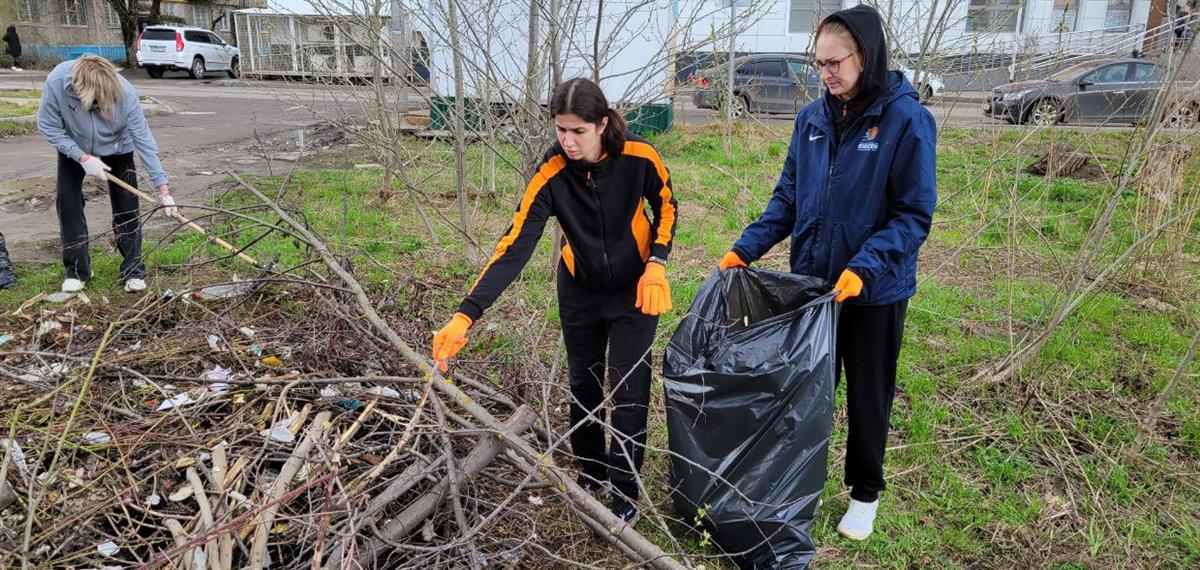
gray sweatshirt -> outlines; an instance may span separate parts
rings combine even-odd
[[[135,150],[155,188],[168,182],[160,161],[158,147],[146,120],[135,88],[123,77],[117,76],[125,92],[125,99],[118,102],[111,120],[102,116],[100,112],[83,109],[81,101],[72,84],[71,75],[76,60],[70,60],[57,65],[46,79],[37,118],[38,129],[50,144],[63,154],[77,161],[84,153],[101,157],[127,153]]]

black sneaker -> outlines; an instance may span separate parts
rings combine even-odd
[[[598,498],[605,492],[607,487],[606,483],[589,476],[581,474],[577,479],[577,484],[586,492],[594,498]]]
[[[639,514],[637,506],[624,497],[617,495],[611,502],[609,508],[612,513],[625,523],[631,525],[635,524]]]

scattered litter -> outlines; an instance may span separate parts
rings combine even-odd
[[[24,480],[28,480],[29,474],[29,469],[22,449],[19,443],[14,440],[0,439],[0,449],[9,454],[19,476]]]
[[[110,442],[112,438],[107,432],[88,432],[83,435],[82,440],[83,444],[97,444]]]
[[[198,401],[203,395],[207,388],[199,388],[178,394],[163,402],[157,407],[157,411],[162,411],[178,407]]]
[[[493,331],[498,330],[499,326],[496,322],[492,321],[494,322],[490,322],[484,327],[488,331]]]
[[[1150,297],[1141,302],[1141,307],[1153,311],[1165,313],[1174,311],[1174,307],[1154,297]]]
[[[90,298],[83,292],[78,292],[76,295],[79,300],[85,304],[91,304]]]
[[[247,327],[242,327],[238,329],[241,334],[247,338],[252,339],[256,333],[255,329]]]
[[[544,500],[538,495],[530,495],[528,498],[528,502],[536,506],[544,506]]]
[[[351,412],[356,411],[363,407],[363,401],[356,399],[341,399],[334,402],[334,405]]]
[[[0,345],[6,344],[7,342],[11,341],[14,337],[10,334],[2,334],[4,335],[0,335]]]
[[[244,293],[248,290],[247,284],[239,281],[235,274],[233,278],[233,283],[205,287],[194,293],[195,298],[202,300],[224,299],[234,297]]]
[[[269,429],[260,431],[260,434],[273,440],[283,443],[291,443],[295,442],[295,435],[290,432],[289,429],[293,423],[298,419],[300,415],[298,411],[293,411],[289,417],[279,421]]]
[[[157,506],[161,504],[162,500],[161,496],[157,494],[152,494],[145,500],[144,504],[148,507],[153,507]]]
[[[51,303],[60,304],[76,297],[76,293],[56,292],[55,293],[49,294],[44,298],[45,301]]]
[[[110,557],[114,556],[119,550],[118,546],[112,541],[107,541],[102,543],[97,546],[97,550],[100,554],[105,556]]]
[[[49,319],[41,322],[36,332],[36,336],[43,336],[53,331],[60,330],[62,329],[62,323],[54,319]]]
[[[261,357],[263,353],[263,349],[256,344],[250,347],[250,352],[256,357]]]
[[[217,364],[217,366],[205,373],[205,379],[210,382],[223,383],[230,379],[232,371],[221,366]],[[226,388],[229,384],[225,384]],[[210,390],[213,388],[210,385]]]
[[[262,358],[261,362],[265,365],[271,367],[282,367],[283,363],[280,359],[274,356],[270,356]]]
[[[370,394],[375,395],[392,398],[400,398],[400,393],[393,389],[388,387],[380,387],[379,386],[372,388],[369,392]]]
[[[217,335],[209,335],[207,339],[208,344],[212,350],[217,349],[220,339]]]
[[[180,502],[191,498],[194,493],[193,487],[189,484],[184,484],[177,489],[168,496],[168,500],[172,502]]]
[[[340,396],[340,392],[334,387],[330,386],[326,386],[321,389],[319,393],[322,398],[335,398]]]

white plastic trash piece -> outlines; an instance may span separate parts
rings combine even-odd
[[[212,383],[208,386],[208,390],[214,393],[221,393],[227,390],[230,386],[227,382],[231,376],[231,370],[219,365],[205,373],[205,379]]]
[[[275,441],[283,443],[291,443],[295,442],[295,437],[289,430],[290,426],[299,418],[299,412],[293,411],[289,417],[279,421],[270,428],[266,430],[262,430],[260,434]]]
[[[178,394],[161,403],[156,411],[163,411],[199,401],[208,389],[206,388],[199,388]]]
[[[157,494],[151,494],[145,501],[145,505],[148,507],[153,507],[157,506],[162,503],[162,498]]]
[[[112,438],[107,432],[88,432],[83,435],[82,440],[83,444],[97,444],[110,442]]]
[[[60,330],[62,329],[62,323],[57,320],[52,319],[50,320],[42,321],[39,325],[35,336],[43,336],[53,331]]]
[[[369,393],[373,395],[377,395],[385,397],[394,398],[400,398],[400,393],[393,389],[388,387],[378,387],[378,386],[371,389]]]
[[[340,392],[335,388],[331,386],[326,386],[320,390],[320,396],[323,398],[335,398],[340,396]]]
[[[216,350],[220,340],[217,335],[209,335],[207,339],[208,344],[212,350]]]
[[[112,541],[108,541],[97,545],[97,550],[100,554],[108,557],[112,557],[119,551],[119,547]]]
[[[23,452],[19,443],[14,440],[5,439],[0,439],[0,449],[11,456],[12,462],[21,478],[27,481],[29,476],[29,469]]]
[[[8,334],[2,334],[4,335],[0,335],[0,345],[2,345],[8,342],[14,338],[12,335]]]
[[[257,332],[252,328],[246,327],[242,327],[238,329],[241,334],[246,337],[252,339]]]

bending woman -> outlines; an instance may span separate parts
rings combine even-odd
[[[88,229],[84,211],[83,179],[87,175],[106,182],[108,172],[136,188],[137,178],[133,156],[135,149],[168,215],[174,205],[167,178],[160,163],[156,141],[150,131],[135,88],[119,74],[110,62],[98,56],[88,54],[57,65],[46,79],[37,116],[37,128],[57,152],[56,208],[59,220],[65,278],[60,289],[65,292],[81,291],[91,276]],[[143,263],[138,198],[112,182],[107,182],[112,209],[112,225],[118,249],[123,257],[118,280],[127,293],[145,290],[146,269]]]
[[[601,88],[587,79],[572,79],[555,88],[550,105],[558,140],[545,154],[491,260],[449,323],[434,336],[433,357],[441,367],[465,345],[467,332],[526,265],[549,217],[557,217],[563,231],[562,260],[557,270],[559,311],[567,356],[571,396],[572,448],[580,469],[579,484],[596,495],[611,483],[614,493],[609,509],[628,523],[636,517],[639,490],[636,477],[643,460],[650,389],[650,352],[659,316],[672,308],[665,271],[676,225],[676,208],[669,173],[652,145],[628,132],[621,114],[610,108]],[[612,438],[606,449],[604,400],[606,374],[612,407]],[[651,221],[645,212],[647,203],[654,215]]]

